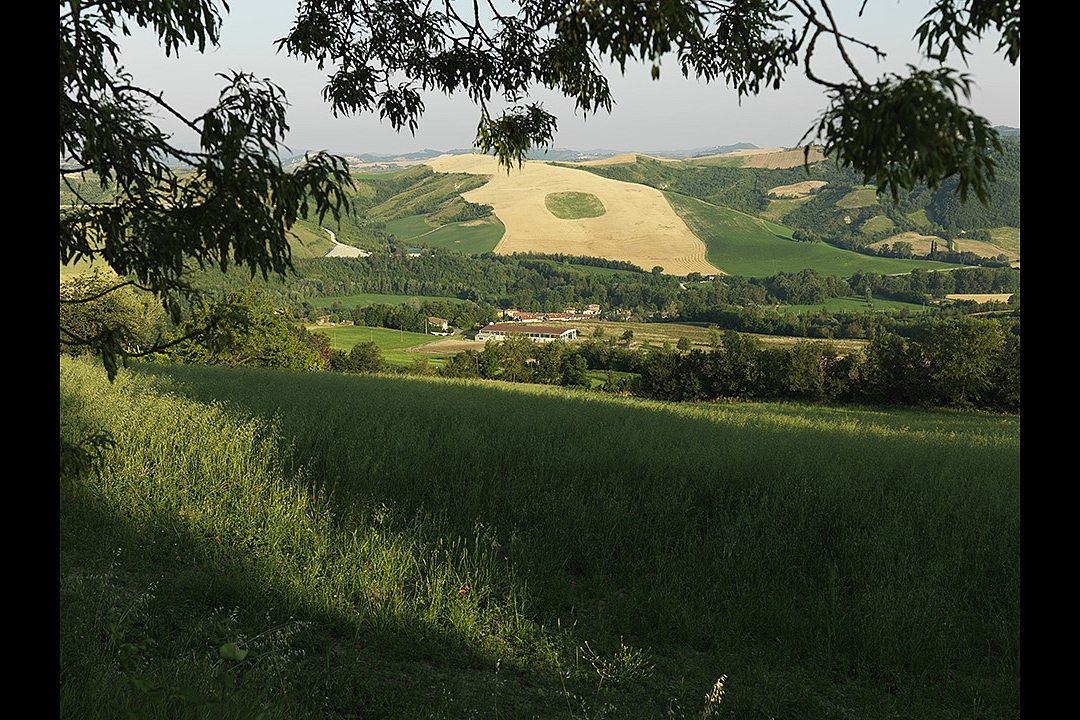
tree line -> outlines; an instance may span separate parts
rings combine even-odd
[[[633,348],[610,341],[589,340],[576,347],[557,342],[537,346],[523,337],[488,343],[483,351],[466,351],[455,356],[439,373],[443,376],[578,386],[587,386],[586,370],[608,371],[601,390],[663,401],[711,401],[727,399],[792,400],[811,402],[960,408],[1020,412],[1020,338],[1016,326],[992,319],[964,318],[955,321],[935,320],[925,324],[912,339],[885,332],[862,349],[843,354],[827,341],[800,341],[789,347],[765,346],[754,337],[729,330],[723,333],[715,349]]]
[[[731,329],[712,331],[711,350],[693,349],[688,340],[673,347],[631,349],[632,332],[623,333],[623,344],[597,337],[572,346],[559,342],[535,345],[522,335],[457,354],[438,371],[441,375],[588,387],[587,371],[607,371],[603,390],[662,400],[695,401],[726,398],[791,399],[818,402],[856,402],[1019,411],[1019,319],[1013,318],[938,317],[922,320],[900,332],[878,331],[865,349],[843,354],[827,341],[800,341],[789,347],[766,347],[754,338]],[[141,342],[156,350],[150,355],[156,361],[266,367],[313,371],[376,372],[388,370],[375,343],[359,343],[347,353],[331,348],[329,338],[296,324],[260,286],[226,290],[217,298],[196,300],[184,321],[172,324],[148,294],[127,288],[106,293],[100,303],[76,305],[80,314],[66,318],[66,323],[90,335],[99,327],[126,327],[127,332],[117,340],[136,350]],[[378,305],[356,311],[369,325],[386,324],[392,317],[410,323],[438,305],[406,306]],[[90,276],[79,281],[79,293],[112,286],[116,279]],[[66,344],[61,336],[61,351],[78,356],[87,346]],[[405,372],[433,373],[423,361]]]

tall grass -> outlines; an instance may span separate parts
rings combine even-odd
[[[481,717],[701,716],[702,700],[721,674],[729,675],[723,702],[740,717],[839,716],[854,706],[862,716],[966,716],[977,702],[987,717],[1010,717],[1019,709],[1019,419],[976,415],[900,413],[775,405],[676,406],[543,388],[380,377],[352,377],[190,367],[139,367],[110,386],[95,368],[61,361],[61,432],[73,438],[99,428],[114,433],[104,470],[62,496],[62,705],[91,715],[98,697],[142,698],[124,689],[134,676],[181,684],[208,698],[224,661],[211,652],[236,633],[250,638],[277,626],[297,629],[289,647],[268,650],[239,668],[238,708],[260,703],[287,715],[417,717],[478,713]],[[117,661],[116,625],[130,644],[154,640],[135,668]],[[152,576],[154,601],[141,598]]]

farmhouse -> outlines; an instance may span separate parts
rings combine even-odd
[[[511,334],[520,334],[525,335],[532,341],[538,343],[551,342],[557,340],[569,341],[577,338],[577,328],[563,328],[531,324],[527,325],[516,323],[494,323],[486,326],[477,333],[476,340],[482,342],[489,340],[503,341]]]

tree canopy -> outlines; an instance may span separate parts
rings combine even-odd
[[[396,129],[415,129],[423,114],[425,93],[465,93],[480,109],[475,148],[496,154],[508,168],[534,147],[551,144],[558,119],[530,97],[535,88],[551,88],[571,98],[585,115],[612,108],[614,100],[604,71],[611,63],[646,62],[658,79],[662,58],[674,58],[681,73],[734,87],[741,98],[781,84],[797,68],[825,90],[830,104],[803,140],[823,143],[828,154],[893,196],[922,182],[934,187],[954,176],[959,194],[987,199],[999,140],[989,122],[966,107],[972,80],[944,63],[967,57],[976,41],[997,36],[997,49],[1013,63],[1019,62],[1019,0],[937,0],[913,34],[920,50],[936,67],[910,68],[906,75],[869,76],[850,59],[849,47],[880,51],[839,28],[827,0],[468,0],[419,3],[408,0],[299,0],[295,22],[279,43],[279,50],[316,63],[329,74],[324,94],[336,114],[376,112]],[[122,65],[120,38],[136,26],[154,31],[166,56],[190,47],[200,52],[217,45],[225,2],[210,0],[62,0],[60,18],[60,177],[77,199],[60,210],[60,263],[104,261],[118,273],[162,299],[175,319],[190,288],[184,277],[188,267],[243,265],[254,273],[285,272],[290,266],[287,232],[296,219],[337,214],[346,206],[347,169],[342,159],[316,153],[296,170],[284,171],[279,156],[287,127],[284,94],[272,82],[241,73],[226,73],[218,103],[196,118],[184,117],[162,94],[135,84]],[[826,42],[837,47],[851,78],[832,80],[818,75],[813,59]],[[119,335],[101,332],[91,338],[69,333],[69,342],[86,344],[114,358],[132,354]],[[187,149],[160,128],[160,115],[176,117],[198,137],[198,149]],[[99,187],[86,193],[86,179]]]
[[[232,262],[245,266],[253,273],[283,272],[291,266],[287,231],[298,218],[339,213],[347,201],[343,188],[351,182],[343,159],[323,154],[312,156],[297,170],[286,172],[278,155],[287,128],[283,93],[271,82],[240,73],[221,75],[224,85],[217,104],[195,119],[181,116],[161,94],[135,85],[121,64],[119,36],[129,34],[131,25],[153,29],[167,56],[188,45],[202,52],[217,42],[221,18],[214,0],[180,0],[164,3],[130,0],[73,1],[60,3],[60,176],[75,200],[60,211],[60,264],[102,261],[128,281],[158,297],[176,320],[191,289],[185,277],[192,264],[225,268]],[[133,350],[120,328],[101,327],[92,336],[64,326],[62,312],[61,337],[70,346],[81,345],[102,353],[112,375],[117,359],[154,350]],[[177,117],[198,137],[198,149],[188,151],[158,127],[159,113]],[[60,304],[82,302],[62,295]]]
[[[854,63],[849,48],[869,49],[881,60],[885,52],[846,33],[836,22],[829,0],[532,0],[420,3],[403,0],[301,0],[295,25],[278,47],[331,71],[323,94],[337,113],[377,112],[397,129],[415,128],[424,110],[424,92],[465,92],[481,109],[475,147],[496,154],[505,165],[522,161],[530,147],[551,144],[558,120],[529,96],[537,88],[551,88],[575,100],[578,110],[586,114],[612,109],[613,99],[604,70],[611,61],[623,69],[634,59],[651,65],[653,78],[659,78],[661,60],[672,56],[683,74],[731,86],[742,98],[781,84],[796,67],[828,94],[829,107],[802,139],[823,143],[828,154],[894,196],[922,181],[935,188],[944,178],[956,175],[961,196],[973,191],[984,201],[994,168],[987,151],[999,142],[989,122],[962,104],[970,98],[971,78],[945,65],[953,57],[965,61],[975,41],[997,34],[999,50],[1015,65],[1020,53],[1020,0],[938,0],[912,34],[924,56],[941,66],[874,78]],[[813,59],[825,44],[835,45],[851,78],[834,81],[818,74]],[[490,107],[497,98],[510,106],[497,116]]]

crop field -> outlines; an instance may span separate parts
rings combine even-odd
[[[957,238],[954,242],[956,249],[961,252],[972,252],[981,257],[995,257],[1000,254],[1004,254],[1010,260],[1015,261],[1019,260],[1020,255],[1018,250],[1014,252],[1001,247],[995,243],[985,242],[962,238]]]
[[[832,275],[849,276],[858,271],[888,274],[909,272],[916,267],[939,270],[957,266],[936,262],[872,257],[832,247],[824,243],[803,243],[790,241],[791,230],[730,209],[712,205],[695,199],[668,193],[667,198],[683,219],[707,244],[709,261],[730,274],[767,278],[781,271],[794,272],[811,267],[824,276]]]
[[[629,261],[647,270],[660,265],[670,274],[685,275],[694,271],[710,275],[718,271],[705,260],[705,246],[675,213],[659,191],[642,185],[612,181],[585,171],[530,161],[508,173],[497,168],[493,157],[479,155],[439,157],[428,164],[438,172],[455,173],[463,172],[491,176],[486,185],[461,195],[469,202],[492,205],[507,231],[494,251],[504,254],[520,252],[561,253]],[[607,211],[601,216],[569,220],[556,217],[546,206],[544,200],[549,193],[581,193],[595,196]]]
[[[879,248],[884,244],[892,245],[897,242],[901,241],[910,243],[914,254],[923,255],[929,254],[936,244],[941,249],[946,249],[948,245],[946,241],[939,237],[930,235],[925,235],[914,232],[904,232],[891,236],[886,240],[876,243],[870,244],[868,247],[875,250]]]
[[[819,162],[825,159],[819,148],[813,146],[807,156],[803,148],[787,149],[766,149],[739,151],[731,155],[743,155],[742,167],[756,167],[777,169],[798,167],[803,166],[807,159],[812,163]]]
[[[473,717],[496,718],[1010,718],[1020,715],[1020,422],[1018,417],[753,404],[682,405],[627,401],[588,391],[372,376],[346,376],[186,366],[137,365],[109,384],[99,366],[61,360],[61,440],[85,449],[85,462],[61,467],[61,717],[385,718]]]
[[[773,188],[769,191],[769,195],[779,198],[800,198],[807,197],[815,190],[827,185],[827,181],[817,180],[808,180],[802,182]]]

